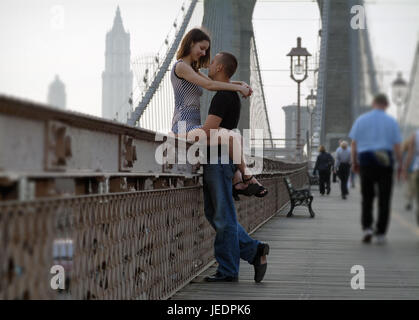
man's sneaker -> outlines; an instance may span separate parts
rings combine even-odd
[[[386,238],[384,234],[379,234],[381,235],[376,235],[376,244],[380,245],[384,245],[386,242]]]
[[[374,232],[370,229],[365,229],[367,230],[364,230],[362,242],[366,243],[370,243],[372,239],[373,233]]]

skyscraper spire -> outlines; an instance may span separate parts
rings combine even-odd
[[[106,38],[105,65],[105,69],[102,75],[102,116],[109,119],[125,122],[132,111],[132,107],[129,102],[131,97],[133,76],[131,69],[130,56],[130,34],[124,30],[120,9],[118,5],[116,12],[112,29],[107,33]]]
[[[120,8],[118,4],[116,12],[114,19],[113,30],[121,30],[125,31],[123,25],[121,14]]]

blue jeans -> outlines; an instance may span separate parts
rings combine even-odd
[[[239,272],[240,258],[250,263],[252,263],[257,251],[257,247],[260,242],[251,238],[237,220],[237,216],[232,195],[232,180],[236,168],[230,159],[230,164],[221,164],[221,158],[217,164],[208,164],[203,166],[204,172],[203,176],[204,208],[205,215],[207,219],[216,232],[214,247],[215,257],[219,265],[218,271],[221,275],[226,276],[238,277]]]

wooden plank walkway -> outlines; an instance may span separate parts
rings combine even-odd
[[[270,243],[271,250],[268,260],[268,269],[264,281],[258,284],[253,281],[253,267],[243,260],[240,267],[239,283],[206,283],[202,281],[204,276],[215,272],[215,266],[210,268],[171,298],[175,300],[202,299],[206,300],[217,299],[225,300],[234,299],[397,299],[419,299],[419,233],[413,211],[404,211],[403,189],[395,188],[392,206],[392,214],[387,244],[380,246],[374,243],[366,245],[361,242],[362,233],[360,226],[360,192],[358,188],[351,190],[347,201],[341,199],[337,184],[333,184],[331,195],[321,197],[317,190],[313,190],[315,218],[311,219],[306,208],[297,207],[292,218],[285,218],[286,210],[282,211],[254,233],[252,237]],[[350,271],[353,265],[363,265],[365,272],[365,290],[353,290],[350,283],[353,276]]]

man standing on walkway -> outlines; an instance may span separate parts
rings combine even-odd
[[[338,142],[339,146],[338,147],[334,153],[333,155],[336,160],[336,157],[338,153],[341,149],[341,144],[343,141],[343,139],[339,139]],[[336,165],[333,169],[333,175],[332,175],[333,177],[332,182],[335,183],[337,182],[337,168]]]
[[[378,219],[375,230],[376,239],[379,244],[385,243],[385,236],[389,222],[393,179],[394,156],[396,157],[398,168],[398,177],[399,179],[402,167],[400,146],[401,140],[400,130],[396,120],[385,112],[388,106],[388,100],[386,95],[380,94],[373,99],[373,110],[362,115],[355,121],[350,132],[349,136],[352,140],[351,154],[353,171],[360,174],[361,182],[362,208],[362,215],[363,243],[370,243],[373,235],[372,225],[373,223],[373,202],[375,195],[375,187],[378,186]]]
[[[319,154],[316,161],[313,171],[314,176],[317,170],[319,174],[319,192],[323,197],[325,190],[329,196],[331,190],[331,184],[330,180],[331,172],[334,166],[334,160],[331,154],[325,151],[327,150],[325,148],[322,144],[319,148]]]
[[[419,129],[414,132],[408,141],[408,153],[403,168],[403,175],[406,180],[408,177],[408,172],[411,167],[412,170],[409,178],[411,181],[407,182],[413,185],[409,186],[414,190],[412,190],[416,197],[416,216],[418,227],[419,225]]]
[[[238,281],[240,257],[254,266],[254,281],[261,282],[267,270],[267,263],[266,256],[269,252],[269,245],[252,239],[238,222],[232,192],[232,178],[237,169],[230,158],[221,156],[222,149],[217,146],[208,147],[209,164],[204,165],[203,181],[204,201],[204,211],[206,217],[216,232],[214,247],[215,257],[219,265],[216,274],[204,279],[208,282],[234,282]],[[239,121],[241,104],[240,99],[236,92],[228,91],[218,91],[212,100],[207,119],[202,128],[209,137],[211,130],[217,130],[221,127],[230,130],[236,128]],[[209,67],[209,77],[216,81],[229,82],[238,67],[237,59],[230,53],[222,52],[215,56]],[[210,157],[214,155],[214,148],[218,150],[218,157],[215,162]],[[223,164],[221,159],[229,159],[229,163]]]
[[[342,199],[346,199],[346,197],[349,193],[348,188],[348,180],[350,173],[350,168],[351,152],[346,141],[342,141],[339,148],[337,149],[335,158],[336,160],[335,165],[335,169],[340,180],[341,186],[341,193]]]

